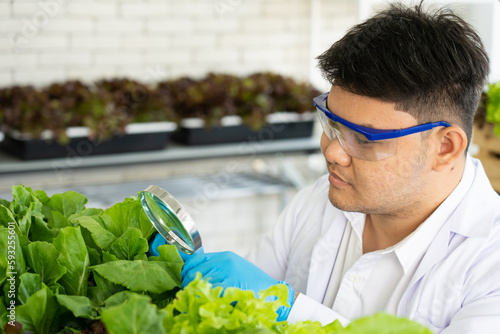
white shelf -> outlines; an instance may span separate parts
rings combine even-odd
[[[52,159],[23,161],[0,150],[0,174],[9,173],[29,172],[45,170],[56,170],[108,166],[155,162],[163,162],[199,159],[207,159],[236,156],[246,156],[250,157],[268,154],[284,153],[305,151],[312,152],[320,150],[319,138],[314,136],[309,138],[276,140],[268,141],[252,141],[236,143],[199,146],[188,146],[171,143],[165,150],[160,150],[119,154],[113,154],[90,156],[80,156]]]

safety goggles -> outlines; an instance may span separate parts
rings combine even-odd
[[[336,137],[344,150],[351,157],[363,160],[375,161],[384,159],[396,154],[397,138],[429,130],[435,127],[443,126],[448,127],[452,125],[444,121],[427,123],[403,129],[378,129],[361,126],[350,122],[337,116],[327,109],[326,103],[329,91],[313,99],[314,104],[319,115],[320,122],[324,132],[332,142]]]

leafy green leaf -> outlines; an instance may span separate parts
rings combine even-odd
[[[31,243],[25,247],[25,253],[27,262],[29,266],[35,273],[39,274],[42,282],[49,286],[50,286],[57,282],[66,272],[66,268],[58,263],[58,259],[61,253],[55,248],[55,246],[49,243],[41,241],[37,241]]]
[[[0,330],[4,328],[8,321],[10,321],[10,320],[7,316],[8,311],[2,299],[0,297]]]
[[[66,294],[71,295],[86,296],[87,290],[89,271],[89,257],[86,246],[80,231],[80,227],[66,227],[60,230],[56,238],[54,239],[53,244],[60,253],[58,260],[59,263],[66,268],[66,272],[58,282],[64,287]]]
[[[54,237],[55,232],[56,231],[51,229],[45,221],[38,219],[34,219],[31,228],[29,237],[31,241],[43,241],[51,243]]]
[[[159,261],[182,264],[181,268],[184,263],[184,262],[177,249],[174,245],[164,244],[165,245],[161,245],[157,248],[159,255],[160,256],[153,256],[149,257],[150,262],[151,261]]]
[[[401,318],[381,312],[382,313],[377,313],[371,316],[360,318],[352,322],[344,329],[338,332],[342,334],[361,334],[369,332],[372,333],[394,333],[417,334],[433,334],[430,330],[420,324],[405,318]]]
[[[100,216],[103,212],[105,210],[98,208],[86,208],[68,217],[69,220],[72,221],[80,217],[87,217]]]
[[[56,211],[60,213],[64,217],[68,218],[72,215],[77,213],[84,209],[87,202],[87,198],[83,195],[73,191],[69,191],[67,192],[53,195],[50,199],[46,204],[52,211]]]
[[[9,210],[9,208],[5,206],[0,204],[0,226],[8,227],[8,223],[12,222],[16,222],[16,220],[13,213]]]
[[[53,333],[52,327],[55,325],[54,321],[59,310],[59,305],[52,291],[44,284],[42,288],[30,296],[24,305],[16,307],[16,321],[20,322],[23,326],[23,331],[30,331],[39,334],[46,334]]]
[[[20,276],[20,283],[18,289],[18,301],[25,305],[27,301],[31,295],[32,295],[42,288],[42,284],[39,276],[40,275],[26,272]]]
[[[85,296],[68,295],[56,294],[56,298],[59,304],[67,309],[72,312],[75,317],[81,317],[87,319],[96,319],[98,318],[96,313],[93,309],[92,303],[91,303],[90,299]]]
[[[14,198],[9,207],[10,211],[14,214],[19,230],[19,237],[21,240],[21,244],[26,245],[24,239],[30,238],[31,241],[38,241],[36,240],[52,242],[53,232],[48,228],[47,224],[44,220],[44,216],[42,212],[43,204],[37,196],[41,196],[42,200],[46,200],[46,194],[42,191],[37,191],[34,193],[31,188],[20,185],[12,187],[12,194]]]
[[[149,247],[147,240],[142,237],[141,231],[136,228],[129,228],[117,239],[113,242],[109,248],[109,252],[115,255],[118,259],[125,260],[134,260],[138,256],[147,252]]]
[[[88,287],[88,295],[94,304],[100,306],[104,305],[105,300],[111,296],[119,292],[124,291],[125,287],[111,282],[100,275],[96,272],[93,272],[93,276],[96,286]]]
[[[99,224],[96,220],[91,217],[85,216],[75,218],[71,218],[73,221],[89,231],[93,240],[98,247],[102,250],[107,250],[111,243],[115,241],[116,239],[115,235],[107,230]]]
[[[147,261],[148,259],[147,253],[144,252],[139,254],[134,257],[134,260],[140,260]]]
[[[11,229],[14,222],[14,232],[20,245],[23,246],[27,245],[30,241],[27,236],[26,236],[22,234],[14,216],[12,212],[7,207],[3,206],[0,205],[0,227],[4,227],[9,228],[9,224]]]
[[[113,294],[113,295],[106,299],[104,303],[106,307],[110,307],[120,305],[127,301],[131,295],[136,294],[135,292],[132,292],[124,290],[126,291],[121,291],[117,293]]]
[[[1,199],[0,197],[0,205],[2,205],[8,208],[10,207],[11,202],[5,199]]]
[[[137,228],[141,231],[143,238],[148,239],[153,232],[154,228],[144,212],[138,199],[127,198],[122,202],[116,204],[104,211],[104,212],[101,218],[106,229],[118,237],[122,235],[129,227]]]
[[[29,207],[31,202],[33,202],[35,197],[31,189],[26,187],[22,185],[15,185],[11,187],[13,197],[13,201],[11,203],[11,208],[15,209],[11,211],[15,212],[17,214],[22,214],[26,212],[26,208]]]
[[[152,299],[153,303],[157,305],[158,308],[164,308],[175,299],[176,295],[176,294],[179,290],[179,288],[178,288],[164,292],[160,294],[148,293],[148,294]]]
[[[25,272],[26,268],[25,260],[23,255],[22,248],[19,241],[19,236],[17,232],[16,234],[17,229],[7,228],[3,226],[0,226],[0,252],[4,254],[6,259],[8,263],[8,272],[16,272],[18,276]],[[11,254],[13,250],[14,254]]]
[[[39,199],[42,204],[46,204],[50,199],[50,198],[46,193],[45,191],[41,190],[36,190],[33,192],[35,196]],[[43,212],[43,209],[42,210]]]
[[[51,197],[46,199],[42,211],[47,221],[47,225],[52,229],[59,229],[70,225],[68,218],[82,211],[87,202],[87,198],[84,195],[71,191],[60,194],[56,194]]]
[[[153,256],[148,258],[149,261],[159,261],[167,263],[169,270],[176,276],[180,277],[180,276],[184,262],[181,257],[176,247],[172,245],[165,244],[158,247],[159,256]]]
[[[101,264],[96,266],[91,267],[91,269],[113,283],[122,285],[133,291],[144,292],[161,293],[180,286],[180,278],[170,273],[169,268],[161,262],[154,262],[139,260],[131,261],[119,260]]]
[[[105,263],[113,261],[117,261],[120,260],[116,257],[117,256],[106,251],[103,251],[102,254],[102,263]]]
[[[8,266],[8,262],[6,257],[5,254],[1,253],[0,254],[0,287],[1,287],[3,283],[7,278]]]
[[[493,131],[496,136],[500,137],[500,81],[495,83],[490,83],[488,86],[487,99],[485,121],[495,124]]]
[[[339,320],[335,320],[335,321],[325,326],[324,328],[327,333],[330,332],[334,332],[342,330],[344,328],[340,322]]]
[[[51,211],[51,213],[52,219],[48,221],[47,225],[51,228],[54,229],[58,229],[66,227],[71,225],[66,217],[62,214],[57,211]]]
[[[241,334],[272,334],[276,333],[276,332],[268,328],[253,328],[255,329],[246,330],[242,332],[239,333]],[[303,333],[306,334],[308,333]]]
[[[123,223],[118,220],[113,220],[113,218],[103,213],[103,214],[98,217],[97,217],[99,224],[105,228],[108,231],[113,234],[116,238],[122,235],[124,232],[128,227]]]
[[[32,221],[32,217],[38,220],[43,220],[43,216],[41,212],[43,205],[30,188],[20,185],[18,186],[13,186],[12,189],[13,200],[10,205],[9,210],[15,215],[20,231],[24,236],[28,236],[31,226]]]
[[[90,265],[91,266],[99,264],[102,262],[101,257],[101,256],[97,250],[91,247],[87,246],[87,251],[89,255]]]
[[[29,234],[31,226],[31,216],[32,208],[36,205],[32,202],[29,207],[24,212],[17,215],[17,219],[18,225],[22,234],[26,236]]]
[[[106,328],[110,334],[118,334],[127,333],[136,334],[140,333],[147,334],[147,333],[156,334],[166,333],[162,325],[162,322],[165,317],[165,311],[157,309],[155,305],[151,303],[151,299],[147,296],[142,296],[138,294],[131,294],[127,300],[123,304],[103,309],[102,312],[102,320],[106,326]]]

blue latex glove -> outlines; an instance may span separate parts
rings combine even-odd
[[[196,276],[199,271],[202,275],[202,277],[210,282],[215,286],[230,287],[236,287],[245,290],[251,290],[257,295],[259,292],[279,283],[284,284],[288,287],[288,297],[287,302],[291,307],[282,306],[278,310],[278,321],[282,321],[286,320],[295,299],[295,292],[291,286],[287,283],[282,281],[278,282],[272,278],[255,265],[239,256],[231,252],[213,253],[205,253],[202,247],[191,256],[179,251],[179,253],[185,262],[181,273],[182,279],[182,288],[189,284]],[[149,245],[149,256],[159,256],[158,247],[167,243],[165,240],[158,232]]]
[[[287,301],[290,307],[281,306],[277,311],[278,315],[277,320],[282,321],[287,319],[295,298],[295,292],[290,285],[282,281],[278,282],[252,263],[232,252],[204,253],[202,248],[190,256],[186,256],[184,266],[181,273],[183,288],[195,279],[198,272],[207,280],[215,286],[220,286],[224,288],[233,287],[239,288],[243,290],[252,290],[257,297],[259,292],[277,284],[285,284],[288,288],[288,297]]]

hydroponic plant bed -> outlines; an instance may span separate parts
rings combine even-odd
[[[253,129],[244,123],[239,116],[227,116],[222,118],[218,126],[207,127],[204,121],[198,118],[189,118],[185,119],[180,122],[179,129],[172,134],[172,140],[187,145],[195,146],[225,143],[246,142],[256,141],[263,142],[273,140],[283,139],[304,138],[311,137],[313,133],[315,114],[311,113],[298,114],[290,113],[275,113],[267,117],[267,123],[258,129]]]
[[[135,123],[127,125],[124,133],[112,135],[111,137],[101,139],[90,136],[89,128],[83,127],[75,127],[69,128],[66,130],[68,139],[67,143],[63,144],[56,140],[49,132],[42,134],[41,138],[37,138],[14,131],[7,132],[4,139],[0,144],[1,149],[14,156],[24,160],[29,160],[70,157],[80,157],[107,154],[158,150],[165,149],[169,145],[171,133],[177,128],[176,123],[166,122],[156,122],[154,123]]]

